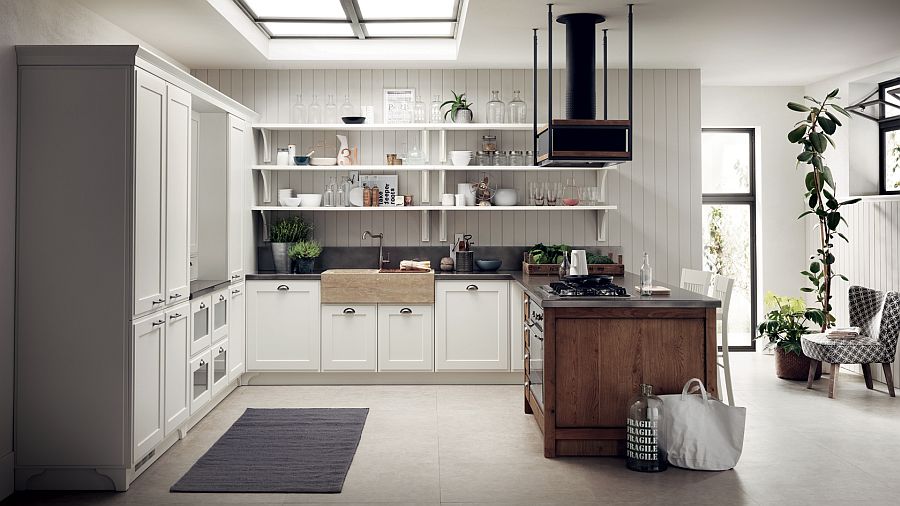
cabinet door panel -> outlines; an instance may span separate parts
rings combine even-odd
[[[524,314],[524,300],[525,296],[522,286],[514,282],[510,284],[510,327],[509,331],[510,337],[510,366],[512,371],[520,371],[524,369],[524,344],[523,337],[525,317]]]
[[[228,288],[217,291],[211,294],[212,310],[212,315],[211,319],[212,325],[212,342],[214,343],[226,337],[229,332],[229,324],[231,316],[230,306],[230,293]]]
[[[377,310],[375,305],[323,305],[321,311],[322,339],[322,371],[354,370],[359,371],[376,371]]]
[[[433,307],[420,305],[412,306],[378,305],[378,353],[379,371],[400,371],[404,370],[425,371],[434,371]]]
[[[192,416],[197,413],[211,400],[211,379],[212,375],[211,352],[212,351],[208,350],[191,360],[188,373],[189,377],[188,381],[190,389],[190,412]]]
[[[191,301],[191,321],[190,323],[191,331],[190,355],[193,356],[208,348],[212,342],[212,307],[211,296],[207,295],[198,298]]]
[[[165,414],[165,436],[171,434],[189,415],[190,394],[187,376],[190,348],[190,305],[186,303],[170,310],[166,313],[165,352],[165,394],[164,398]]]
[[[191,97],[189,93],[169,84],[167,88],[166,140],[166,241],[166,278],[167,300],[171,305],[189,299],[190,266],[189,213],[189,199],[191,120]]]
[[[642,372],[642,382],[653,385],[655,394],[668,394],[681,392],[686,381],[692,378],[700,378],[707,384],[710,380],[706,378],[704,341],[696,337],[705,335],[703,319],[658,319],[642,321],[641,341],[643,365]]]
[[[211,364],[212,369],[211,394],[214,396],[223,390],[229,383],[229,376],[228,372],[229,368],[229,343],[227,338],[214,344],[211,348],[211,353],[212,357]]]
[[[166,323],[164,313],[159,313],[133,324],[133,417],[132,421],[133,431],[133,461],[138,461],[163,440],[164,430],[163,382],[164,372],[164,351]]]
[[[253,281],[247,283],[246,335],[247,371],[284,370],[320,370],[320,326],[319,281]]]
[[[133,270],[134,314],[140,314],[155,309],[161,309],[166,302],[165,275],[165,173],[166,84],[163,80],[141,70],[136,70],[135,137],[134,214]]]
[[[444,281],[436,283],[435,320],[435,338],[437,349],[437,370],[509,370],[509,319],[508,282],[504,281]]]
[[[231,314],[229,325],[229,382],[239,378],[245,369],[245,305],[244,284],[239,284],[231,287],[231,304],[230,308]]]
[[[237,282],[243,279],[243,220],[245,209],[243,180],[247,170],[246,155],[247,131],[245,122],[229,114],[228,121],[228,183],[227,240],[228,266],[231,282]]]

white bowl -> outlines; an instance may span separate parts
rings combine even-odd
[[[279,203],[283,206],[290,207],[297,207],[301,205],[302,199],[299,197],[285,197],[279,199]]]
[[[316,166],[327,166],[336,165],[337,161],[336,157],[314,157],[310,159],[310,164]]]
[[[459,166],[465,166],[469,165],[469,164],[472,159],[472,155],[467,155],[459,154],[455,152],[452,152],[450,157],[452,165]]]
[[[322,198],[322,194],[298,194],[298,196],[301,200],[300,207],[317,207],[321,206]]]
[[[492,200],[494,205],[499,206],[513,206],[517,205],[517,193],[516,189],[497,189],[494,195]]]

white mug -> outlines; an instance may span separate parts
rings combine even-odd
[[[447,194],[442,194],[441,200],[441,204],[444,206],[453,206],[455,202],[455,195],[453,194],[445,193]]]
[[[465,195],[460,193],[461,194],[455,194],[455,203],[456,207],[465,207],[466,205],[466,197]]]

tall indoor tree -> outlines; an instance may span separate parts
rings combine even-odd
[[[811,256],[808,270],[801,271],[813,286],[800,288],[806,293],[815,293],[821,312],[814,313],[811,319],[821,326],[823,332],[836,321],[832,312],[832,285],[835,278],[848,279],[834,270],[835,257],[833,251],[835,236],[849,243],[849,238],[839,230],[841,223],[848,224],[841,214],[841,207],[859,202],[858,198],[840,201],[836,197],[836,186],[831,170],[826,164],[824,155],[829,145],[836,147],[831,137],[842,124],[836,113],[849,118],[849,114],[841,107],[835,103],[839,90],[835,88],[821,101],[809,96],[804,97],[805,103],[788,102],[787,106],[791,110],[805,114],[805,118],[797,123],[788,134],[788,140],[801,146],[802,150],[797,157],[797,167],[804,163],[809,169],[805,176],[806,201],[809,208],[797,218],[802,219],[808,215],[816,215],[819,243],[815,254]]]

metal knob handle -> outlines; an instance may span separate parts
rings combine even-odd
[[[174,320],[182,317],[183,316],[179,313],[177,313],[169,316],[170,320]]]
[[[525,354],[523,358],[525,359],[523,360],[528,360],[530,359],[530,355],[529,354]]]
[[[164,303],[166,301],[163,299],[160,299],[152,301],[152,305],[155,305]]]
[[[277,290],[281,291],[285,291],[289,290],[289,287],[286,285],[282,284],[277,287]]]
[[[168,297],[171,299],[176,299],[182,297],[182,295],[177,293],[174,294]]]
[[[206,365],[206,364],[205,360],[201,359],[199,363],[199,366],[202,367]]]
[[[343,311],[344,314],[355,314],[355,309],[348,307],[349,308],[345,308]]]
[[[466,287],[466,290],[472,291],[476,291],[478,290],[478,286],[473,284],[471,284]]]
[[[200,303],[199,308],[201,309],[205,309],[206,307],[205,303]]]
[[[224,347],[220,347],[219,350],[219,352],[220,354],[225,352]]]
[[[219,301],[224,301],[225,299],[224,295],[220,295],[219,297]]]
[[[402,308],[400,311],[401,314],[411,314],[412,312],[413,311],[409,308]]]
[[[530,386],[530,381],[526,381],[525,380],[524,385],[526,388]]]
[[[239,291],[241,290],[232,290],[231,294],[232,293],[234,295],[242,293]]]
[[[241,278],[239,277],[241,276],[236,274],[231,276],[231,279],[236,279]]]
[[[165,320],[159,320],[154,322],[153,321],[152,326],[156,327],[155,326],[163,325],[165,322]]]

